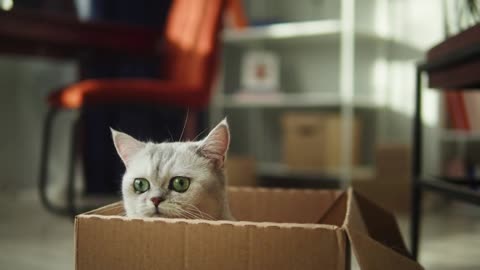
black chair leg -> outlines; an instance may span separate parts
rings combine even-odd
[[[413,131],[413,147],[412,170],[412,180],[411,219],[411,225],[410,229],[411,243],[411,252],[414,259],[418,259],[421,221],[422,195],[421,177],[422,175],[422,142],[423,138],[422,119],[421,115],[422,109],[422,96],[421,92],[422,84],[422,70],[417,65],[416,76],[416,89],[415,109]]]
[[[71,133],[71,139],[70,158],[68,166],[67,191],[67,208],[69,216],[74,218],[77,213],[77,208],[75,205],[75,174],[76,164],[78,149],[79,128],[80,118],[77,118],[74,122],[72,126]]]
[[[52,127],[53,121],[58,113],[59,111],[55,108],[49,108],[44,123],[43,135],[41,149],[40,169],[39,182],[39,192],[41,202],[46,209],[51,212],[57,214],[61,215],[65,215],[65,209],[60,208],[54,205],[49,201],[47,193],[48,179],[48,166],[50,154],[50,147]]]
[[[74,217],[76,213],[75,200],[74,180],[75,174],[75,164],[77,151],[79,124],[79,118],[74,123],[72,129],[71,153],[68,170],[67,195],[67,203],[66,207],[60,207],[53,204],[48,198],[47,190],[48,184],[48,169],[50,154],[50,148],[53,122],[59,111],[57,108],[50,108],[45,118],[41,150],[40,170],[39,179],[39,194],[42,205],[49,211],[55,214],[60,215]]]
[[[411,247],[412,255],[415,260],[418,260],[419,243],[420,227],[421,220],[422,192],[419,187],[413,187],[412,198],[412,202],[411,200],[412,205],[411,222]]]

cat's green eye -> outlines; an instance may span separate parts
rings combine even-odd
[[[177,192],[182,193],[188,190],[190,183],[190,179],[186,177],[179,176],[175,176],[177,177],[174,177],[170,180],[169,189],[173,190]]]
[[[143,193],[150,189],[150,184],[148,180],[144,178],[136,178],[134,181],[133,185],[135,192],[139,193]]]

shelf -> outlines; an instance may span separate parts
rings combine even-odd
[[[303,38],[325,36],[338,34],[341,28],[339,20],[318,20],[316,21],[293,22],[287,23],[279,23],[267,25],[247,27],[248,28],[240,30],[226,29],[223,33],[223,40],[226,42],[247,42],[267,40],[289,40]]]
[[[469,188],[460,186],[456,184],[448,183],[450,182],[445,182],[440,179],[422,179],[418,182],[423,188],[424,190],[438,192],[446,196],[466,202],[478,205],[480,205],[480,191],[476,191]]]
[[[456,177],[440,177],[441,181],[444,181],[453,184],[457,185],[470,186],[471,188],[475,188],[480,187],[480,179],[473,177],[475,178]]]
[[[258,172],[261,177],[282,178],[295,180],[296,179],[300,180],[319,181],[332,181],[337,182],[341,181],[341,170],[339,169],[314,170],[292,169],[284,164],[280,163],[275,163],[261,162],[257,167]],[[356,180],[371,180],[374,176],[374,170],[370,167],[354,167],[352,170],[352,178]]]
[[[428,84],[430,88],[469,90],[474,90],[480,88],[480,78],[477,71],[480,70],[480,48],[478,45],[480,41],[478,33],[480,33],[480,23],[468,29],[457,34],[445,40],[427,52],[427,58],[425,63],[421,63],[418,67],[419,71],[426,71],[428,74]]]
[[[297,45],[302,41],[309,42],[329,42],[340,43],[342,30],[340,20],[314,20],[310,21],[281,23],[258,26],[251,26],[241,30],[235,29],[224,29],[222,36],[224,44],[241,45],[245,45],[256,44],[260,42],[275,42],[276,45],[281,44],[288,44],[291,42]],[[385,34],[380,34],[368,29],[356,28],[354,31],[355,39],[362,43],[388,42],[390,48],[398,51],[402,51],[404,56],[409,59],[414,58],[419,58],[423,53],[423,49],[411,45],[404,42],[398,41]],[[371,48],[370,44],[367,48]]]
[[[468,131],[451,130],[447,130],[449,131],[444,131],[442,134],[442,139],[445,141],[461,142],[464,141],[480,141],[480,132],[478,131],[472,131],[466,132]]]
[[[321,94],[317,93],[282,93],[260,94],[251,93],[253,94],[243,94],[223,95],[223,106],[230,108],[253,108],[258,107],[281,108],[315,107],[323,107],[330,106],[335,107],[343,105],[340,95],[339,94],[329,93],[325,93]],[[360,96],[354,98],[353,106],[361,108],[376,108],[382,105],[374,101],[373,98],[365,96]]]

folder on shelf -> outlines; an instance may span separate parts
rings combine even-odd
[[[468,131],[471,130],[463,93],[456,90],[445,91],[447,111],[449,115],[451,125],[449,126],[456,130]]]

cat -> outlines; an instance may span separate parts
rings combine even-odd
[[[229,126],[225,118],[201,141],[152,143],[139,141],[124,133],[111,129],[114,144],[118,154],[126,167],[126,171],[122,179],[122,195],[126,217],[154,217],[223,220],[234,220],[230,212],[226,190],[225,162],[230,141],[230,135]]]

